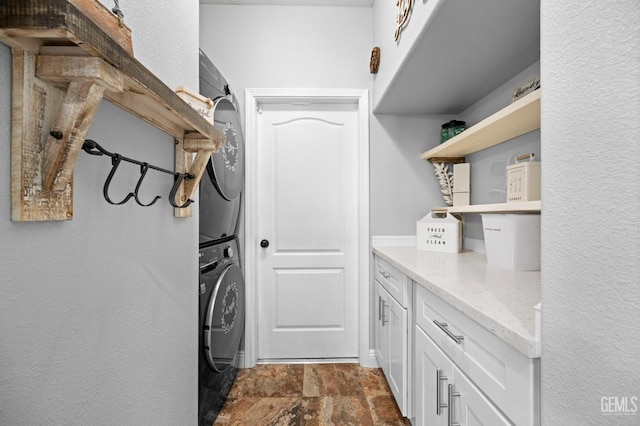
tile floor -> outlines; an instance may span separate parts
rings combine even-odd
[[[381,369],[363,368],[356,364],[269,364],[258,365],[254,368],[240,370],[226,402],[214,424],[216,426],[351,426],[410,426],[409,421],[401,416]]]

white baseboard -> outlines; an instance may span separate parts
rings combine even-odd
[[[243,350],[239,350],[237,355],[238,357],[238,362],[239,368],[243,369],[248,367],[245,364],[245,353]]]
[[[324,358],[320,359],[297,359],[293,358],[289,359],[262,359],[258,361],[258,364],[312,364],[335,363],[359,363],[361,367],[368,368],[379,368],[374,350],[370,349],[368,353],[361,357],[357,358],[342,358],[328,359]],[[250,368],[254,366],[245,366],[244,351],[239,351],[238,355],[240,368]]]
[[[258,364],[327,364],[350,363],[358,363],[358,358],[306,358],[302,359],[296,358],[279,358],[277,359],[262,359],[258,360]]]
[[[375,351],[372,349],[370,349],[368,354],[364,356],[360,357],[360,364],[362,367],[369,368],[379,368],[379,366],[377,360],[375,356]]]

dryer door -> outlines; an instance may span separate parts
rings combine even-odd
[[[244,183],[244,139],[239,115],[232,101],[227,97],[222,97],[215,100],[213,111],[214,119],[214,127],[224,135],[224,146],[218,151],[212,155],[208,169],[211,179],[221,195],[227,200],[233,200],[239,196]]]
[[[204,326],[204,345],[205,355],[210,367],[218,372],[225,372],[233,363],[238,350],[244,327],[244,283],[241,271],[238,265],[232,264],[225,268],[218,278],[208,305],[206,318]]]

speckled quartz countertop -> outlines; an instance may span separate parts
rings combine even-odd
[[[374,247],[372,252],[397,268],[407,276],[439,297],[530,358],[540,357],[539,344],[536,334],[535,306],[540,302],[540,271],[513,271],[487,264],[485,253],[470,251],[455,254],[418,251],[413,247]]]

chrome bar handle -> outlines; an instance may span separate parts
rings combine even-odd
[[[459,397],[461,393],[457,392],[454,392],[454,386],[450,384],[448,386],[448,426],[460,426],[460,423],[456,422],[453,422],[453,397]]]
[[[389,321],[386,317],[385,313],[385,309],[387,305],[385,301],[383,299],[382,302],[382,310],[381,308],[382,316],[382,326],[384,327],[385,324],[389,322]]]
[[[384,271],[380,271],[380,273],[385,279],[389,279],[390,278],[390,274]]]
[[[457,336],[452,333],[447,327],[448,324],[439,322],[437,320],[433,320],[433,323],[441,329],[448,336],[458,344],[461,344],[461,342],[464,338],[464,336]]]
[[[441,386],[440,381],[448,381],[448,378],[442,374],[440,369],[436,369],[436,415],[440,416],[442,413],[442,408],[447,408],[448,404],[439,402],[441,401]]]
[[[382,298],[379,294],[378,301],[378,310],[379,316],[378,320],[380,321],[382,318]]]

